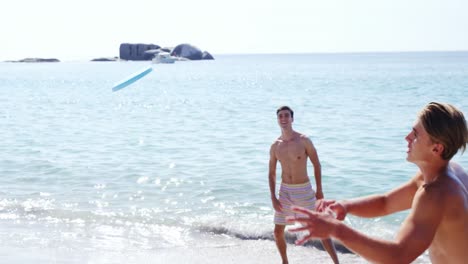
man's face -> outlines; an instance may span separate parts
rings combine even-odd
[[[411,132],[405,138],[408,143],[407,158],[409,162],[417,163],[419,161],[428,161],[433,149],[434,144],[431,139],[429,135],[424,128],[421,122],[418,120],[414,125]]]
[[[278,112],[277,117],[278,123],[281,128],[285,128],[290,127],[293,121],[293,119],[289,110],[282,110]]]

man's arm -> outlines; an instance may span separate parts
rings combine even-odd
[[[409,263],[415,259],[425,251],[430,245],[443,216],[443,198],[437,197],[437,194],[428,194],[426,190],[422,190],[416,194],[412,211],[402,225],[395,242],[373,239],[357,232],[342,224],[337,228],[335,236],[340,241],[347,247],[358,254],[371,261],[382,263]]]
[[[322,182],[321,183],[322,178],[321,173],[321,165],[318,156],[317,152],[311,140],[307,137],[305,137],[304,140],[305,147],[307,156],[308,156],[313,166],[314,170],[314,174],[316,186],[317,199],[322,199],[323,197]]]
[[[270,193],[273,206],[276,211],[281,211],[282,208],[281,205],[276,197],[276,172],[277,160],[275,152],[276,150],[276,143],[277,142],[273,143],[270,149],[269,167],[269,171],[268,175],[269,181]]]
[[[415,194],[418,188],[418,181],[423,178],[419,171],[416,176],[406,183],[384,194],[376,195],[372,195],[360,198],[357,198],[340,202],[347,213],[362,217],[375,217],[384,216],[396,212],[409,209],[410,208]]]
[[[412,211],[402,225],[401,229],[398,233],[395,241],[388,241],[381,239],[372,238],[346,225],[342,222],[326,214],[314,212],[303,208],[294,210],[307,215],[307,217],[297,217],[292,220],[300,223],[305,227],[289,230],[295,232],[308,230],[310,235],[297,242],[302,243],[311,238],[334,238],[340,241],[343,245],[371,262],[382,263],[410,263],[425,251],[430,245],[443,216],[443,199],[435,192],[430,193],[423,189],[415,195],[415,200]]]

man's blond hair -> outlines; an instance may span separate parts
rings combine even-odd
[[[443,145],[444,149],[441,157],[445,160],[450,160],[461,148],[464,153],[468,139],[468,133],[466,121],[462,112],[452,105],[444,103],[431,102],[420,111],[419,118],[428,134],[430,135],[432,141]]]

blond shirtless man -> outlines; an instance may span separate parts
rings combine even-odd
[[[314,212],[301,208],[295,208],[294,210],[308,215],[289,219],[306,225],[293,231],[309,230],[310,235],[296,242],[300,244],[313,237],[322,238],[334,238],[340,241],[348,248],[371,262],[378,263],[410,263],[428,249],[431,262],[435,264],[463,264],[468,262],[468,176],[461,166],[450,161],[459,149],[465,150],[468,139],[467,124],[462,112],[452,105],[432,102],[422,109],[411,131],[405,138],[408,143],[407,160],[418,166],[419,170],[411,180],[397,188],[385,194],[368,196],[340,202],[330,201],[321,201],[317,209],[323,213]],[[348,214],[364,217],[379,217],[409,209],[409,214],[403,223],[395,239],[391,241],[370,237],[344,224],[341,220]],[[330,212],[335,212],[336,220]]]
[[[293,130],[292,125],[294,118],[294,113],[292,109],[287,106],[282,106],[277,111],[277,117],[278,123],[281,129],[281,135],[272,145],[270,149],[269,174],[269,181],[272,204],[275,210],[275,217],[274,221],[275,225],[274,234],[276,244],[284,264],[288,263],[287,252],[286,254],[285,227],[288,224],[285,217],[297,215],[292,210],[292,206],[299,206],[314,210],[316,199],[323,199],[323,194],[321,180],[321,167],[316,150],[312,142],[308,137]],[[338,258],[332,240],[327,238],[321,241],[324,247],[332,258],[334,263],[338,263]],[[316,187],[315,192],[312,188],[307,171],[307,161],[308,157],[313,164]],[[279,199],[276,195],[276,167],[279,160],[282,169],[281,178],[281,184],[279,192]]]

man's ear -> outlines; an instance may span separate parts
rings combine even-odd
[[[433,150],[432,148],[433,153],[439,156],[441,156],[444,151],[444,147],[443,144],[437,143],[436,142],[433,146]]]

